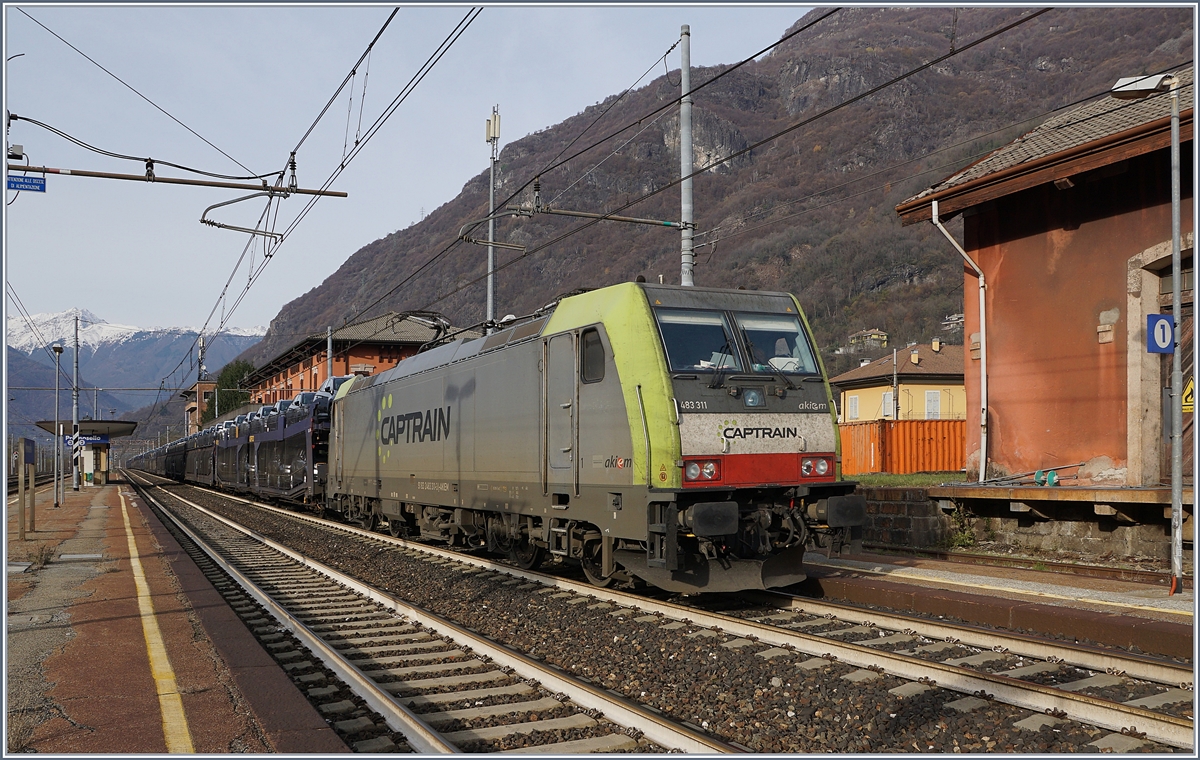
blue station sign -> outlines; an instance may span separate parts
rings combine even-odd
[[[38,192],[46,192],[46,181],[45,177],[26,176],[19,176],[7,175],[7,190]]]
[[[109,434],[85,435],[81,434],[77,436],[78,443],[76,444],[81,447],[86,445],[101,444],[109,444]],[[63,442],[65,446],[71,446],[75,442],[76,436],[70,435],[63,435]]]

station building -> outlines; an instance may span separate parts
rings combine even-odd
[[[382,316],[346,325],[330,331],[314,333],[297,342],[257,369],[246,378],[246,386],[250,391],[251,403],[257,406],[272,404],[282,399],[289,399],[299,392],[317,390],[330,375],[328,347],[332,338],[332,375],[336,377],[350,374],[373,375],[396,366],[400,361],[417,353],[423,345],[455,329],[440,315],[433,313],[405,313],[389,312]],[[465,337],[478,337],[480,333],[469,331],[461,333]]]
[[[1062,114],[895,207],[904,225],[931,221],[934,201],[941,221],[962,216],[964,251],[985,275],[984,290],[973,267],[964,262],[966,429],[967,470],[977,472],[983,455],[988,478],[1022,475],[1058,467],[1064,486],[1057,494],[1004,489],[1013,511],[1045,517],[1060,515],[1047,507],[1053,502],[1073,501],[1087,512],[1135,523],[1162,519],[1160,506],[1169,505],[1170,453],[1168,399],[1170,356],[1147,352],[1147,314],[1168,313],[1180,322],[1185,387],[1193,385],[1193,71],[1179,70],[1181,168],[1182,296],[1180,304],[1171,303],[1171,237],[1170,98],[1166,92],[1136,101],[1104,96]],[[1192,414],[1185,393],[1185,538],[1191,539]],[[987,450],[981,452],[981,332],[987,330]],[[978,306],[982,291],[986,309],[981,327]]]

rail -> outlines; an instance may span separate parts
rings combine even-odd
[[[916,682],[922,681],[969,695],[987,694],[989,698],[1044,714],[1050,714],[1117,731],[1131,731],[1170,746],[1192,748],[1192,721],[1135,705],[1124,704],[1060,688],[1023,681],[1018,677],[978,671],[956,663],[934,662],[908,654],[883,651],[868,645],[809,633],[760,620],[746,620],[675,603],[652,599],[523,570],[495,562],[290,512],[239,497],[222,494],[225,498],[387,544],[398,545],[438,558],[506,573],[517,579],[535,582],[705,627],[714,627],[732,635],[747,637],[817,657],[831,657],[856,667],[880,671]],[[920,622],[911,618],[778,596],[774,601],[792,608],[787,612],[839,617],[860,628],[867,617],[865,626],[900,630],[899,635],[920,636],[1047,660],[1050,665],[1063,664],[1171,685],[1191,695],[1192,668],[1117,652],[1102,652],[1022,635],[938,622]]]

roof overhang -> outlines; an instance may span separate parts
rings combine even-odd
[[[1164,117],[1039,159],[1005,169],[902,203],[895,208],[905,226],[932,219],[932,200],[938,200],[940,219],[945,220],[968,208],[1027,189],[1076,175],[1170,146],[1170,117]],[[1193,108],[1180,113],[1180,142],[1193,140]]]
[[[80,435],[108,435],[110,439],[132,435],[138,423],[133,421],[107,420],[82,420],[78,423]],[[52,434],[55,434],[55,421],[39,421],[36,426]],[[59,423],[69,435],[73,424],[70,420],[60,420]]]

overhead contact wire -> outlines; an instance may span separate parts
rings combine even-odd
[[[360,143],[356,143],[354,148],[338,168],[334,170],[321,186],[322,190],[327,189],[345,169],[411,93],[423,80],[461,36],[482,11],[482,8],[472,8],[456,26],[417,72],[409,81],[392,102],[370,127]],[[272,257],[268,257],[251,275],[249,281],[239,294],[224,316],[222,327],[231,317],[263,272]],[[283,232],[283,237],[273,246],[276,251],[314,206],[315,197],[302,210]],[[298,149],[316,125],[316,120],[297,146]],[[336,93],[323,110],[317,121],[322,117],[336,97]],[[382,28],[370,45],[373,46],[383,32]],[[218,304],[226,297],[227,289],[218,300]],[[395,14],[395,10],[385,24],[384,29]],[[339,94],[346,84],[344,80],[342,85],[338,90]],[[361,56],[356,66],[363,62]]]
[[[660,113],[682,101],[680,96],[634,121],[602,138],[564,160],[557,163],[551,162],[538,171],[534,176],[497,206],[501,207],[512,201],[531,184],[534,178],[554,169],[595,148],[645,120]],[[781,38],[775,42],[691,89],[692,94],[709,85],[783,43],[839,12],[842,8],[835,8]],[[358,318],[377,306],[425,270],[440,260],[462,242],[456,238],[399,283],[370,304],[352,315],[351,319]]]
[[[33,17],[21,7],[14,6],[15,10],[20,12],[36,24],[55,37],[130,90],[162,113],[218,152],[248,172],[253,172],[250,169],[198,133],[144,95],[55,32]]]
[[[589,220],[563,233],[547,242],[528,250],[495,268],[498,272],[572,236],[604,220],[680,184],[683,180],[697,176],[710,168],[731,160],[840,110],[845,107],[877,93],[936,65],[971,49],[1049,12],[1053,8],[1044,8],[991,32],[953,51],[933,59],[875,87],[863,92],[784,129],[747,147],[720,158],[712,160],[686,177],[682,177],[625,204],[597,219]],[[422,308],[428,309],[439,302],[483,280],[485,275],[468,282],[438,297]]]
[[[16,121],[24,121],[44,129],[65,139],[78,146],[101,155],[119,159],[140,162],[150,161],[155,165],[169,166],[187,172],[220,179],[233,180],[244,180],[263,179],[276,176],[277,172],[263,174],[240,176],[221,174],[193,168],[164,160],[118,153],[94,146],[64,131],[35,119],[17,114],[11,114],[11,120]]]

